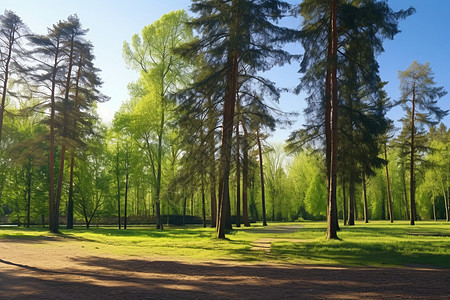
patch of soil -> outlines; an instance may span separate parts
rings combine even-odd
[[[276,264],[254,264],[226,261],[195,262],[171,260],[160,257],[139,257],[104,254],[84,241],[55,239],[16,240],[0,240],[0,299],[259,299],[322,299],[326,298],[341,299],[448,299],[450,292],[450,270],[418,267],[392,268],[376,268],[340,267]]]

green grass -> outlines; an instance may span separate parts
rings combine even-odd
[[[385,221],[376,221],[368,224],[360,223],[353,227],[343,226],[338,234],[341,240],[331,241],[325,240],[326,222],[272,223],[267,229],[283,225],[303,225],[294,233],[265,233],[261,225],[254,225],[248,229],[240,228],[227,235],[227,240],[215,239],[215,229],[198,227],[170,227],[162,231],[144,227],[132,227],[126,230],[120,230],[113,228],[92,228],[87,230],[80,227],[73,230],[62,230],[62,238],[54,239],[62,243],[74,243],[74,247],[81,247],[91,252],[135,256],[160,256],[170,259],[187,259],[191,261],[220,260],[231,260],[252,262],[256,263],[261,262],[313,264],[326,264],[352,266],[428,266],[450,268],[450,223],[419,222],[414,227],[405,222],[396,222],[392,224]],[[4,238],[28,241],[35,241],[36,247],[42,247],[51,243],[54,236],[41,228],[0,228],[0,241]],[[255,241],[264,238],[274,238],[269,251],[251,249]],[[278,241],[276,239],[300,239],[300,242]]]

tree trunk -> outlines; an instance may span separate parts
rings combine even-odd
[[[445,189],[443,189],[444,201],[445,210],[446,216],[446,220],[448,223],[449,219],[449,215],[448,200]]]
[[[240,217],[241,213],[240,209],[241,203],[240,193],[241,188],[240,186],[241,182],[240,169],[240,149],[239,128],[239,118],[238,120],[237,118],[235,128],[236,126],[236,227],[240,227],[241,225]],[[237,112],[239,115],[239,101],[237,100],[236,106],[238,110]]]
[[[365,223],[369,223],[368,218],[368,207],[367,198],[366,187],[366,183],[365,174],[363,174],[362,178],[363,188],[363,192],[364,210],[364,221]]]
[[[385,156],[386,166],[386,171],[387,189],[388,198],[389,212],[389,219],[392,224],[394,222],[394,218],[393,203],[391,193],[390,182],[389,173],[387,155],[387,146],[385,142],[384,147]]]
[[[206,228],[206,215],[205,198],[205,189],[204,184],[205,186],[204,179],[204,174],[202,171],[201,178],[201,185],[202,203],[202,211],[203,227]]]
[[[73,229],[73,215],[74,211],[73,192],[73,180],[74,160],[74,155],[72,152],[71,159],[70,169],[69,180],[69,192],[68,205],[67,220],[67,224],[66,228],[69,229]]]
[[[410,220],[410,216],[408,208],[408,201],[406,185],[406,180],[405,171],[402,165],[402,175],[403,187],[404,195],[405,207],[405,211],[406,219]]]
[[[55,209],[53,223],[54,221],[53,226],[54,232],[59,232],[59,213],[60,205],[62,190],[63,175],[64,167],[65,154],[66,150],[66,146],[67,145],[63,144],[61,149],[60,164],[58,177],[55,204]]]
[[[228,214],[230,205],[229,194],[229,180],[231,160],[231,148],[233,128],[234,113],[237,90],[238,60],[238,56],[237,49],[230,48],[227,60],[227,65],[231,67],[226,77],[226,85],[225,98],[223,112],[223,120],[222,135],[220,159],[221,183],[221,198],[219,202],[217,230],[217,237],[221,239],[225,238],[227,214]],[[236,1],[232,1],[233,10],[233,14],[231,17],[233,21],[233,25],[230,31],[231,39],[233,39],[237,34],[238,16],[236,4]]]
[[[434,221],[437,221],[436,212],[435,199],[434,192],[432,196],[432,201],[433,211]]]
[[[267,226],[266,214],[265,197],[264,177],[263,164],[262,149],[261,145],[259,131],[259,127],[257,130],[257,141],[259,157],[260,175],[261,184],[262,204],[262,216],[263,226]]]
[[[30,221],[31,203],[31,190],[32,180],[31,165],[30,163],[27,169],[27,226],[29,229],[30,225]]]
[[[355,217],[354,213],[355,203],[355,187],[353,174],[350,171],[349,184],[349,200],[348,219],[348,225],[351,226],[355,225]]]
[[[346,191],[345,184],[345,180],[343,179],[342,185],[343,195],[343,217],[344,225],[347,225],[347,220],[346,209],[347,211],[346,204],[346,194],[345,189]]]
[[[215,118],[213,116],[209,116],[208,121],[208,131],[209,163],[209,174],[210,188],[211,224],[211,228],[216,227],[217,211],[216,184],[216,174],[215,151],[215,140],[214,136],[215,128],[215,121],[214,123]],[[208,99],[208,107],[210,112],[212,113],[212,108],[213,106],[211,96]]]
[[[249,227],[250,226],[248,213],[248,190],[247,192],[248,184],[248,149],[247,130],[245,126],[242,121],[242,126],[244,134],[243,139],[243,151],[242,182],[242,192],[243,218],[243,222],[245,227]]]
[[[190,210],[190,214],[193,218],[194,214],[194,193],[192,190],[191,195],[191,201]]]
[[[187,202],[187,198],[188,197],[184,196],[183,207],[183,225],[187,224],[185,223],[186,211]]]
[[[118,224],[120,230],[121,228],[121,214],[120,195],[120,182],[119,163],[119,145],[117,142],[117,146],[116,165],[116,175],[117,187],[117,191],[118,217]]]
[[[415,187],[414,164],[414,157],[415,147],[414,143],[415,133],[415,81],[413,84],[413,97],[412,101],[411,120],[411,147],[410,170],[410,205],[411,203],[410,212],[410,225],[415,225],[416,215],[415,192]]]
[[[163,230],[163,226],[161,217],[160,204],[161,183],[162,161],[162,147],[163,131],[165,120],[164,109],[163,107],[161,114],[161,119],[160,128],[158,136],[157,162],[157,174],[155,192],[156,198],[155,196],[156,216],[157,220],[156,229],[160,229]],[[161,101],[163,102],[164,100],[162,95]]]
[[[73,229],[73,212],[74,208],[73,197],[73,176],[74,164],[74,160],[75,154],[74,156],[75,149],[72,149],[70,169],[69,180],[69,195],[68,204],[67,225],[67,229]],[[79,83],[82,71],[83,56],[81,53],[78,64],[78,68],[76,77],[74,106],[74,110],[77,111],[78,109],[78,103]],[[75,119],[74,124],[74,129],[76,130],[77,123]],[[67,100],[68,98],[68,88],[66,92]],[[72,47],[71,55],[73,55],[73,42]]]
[[[55,217],[56,211],[54,195],[54,175],[55,145],[55,135],[54,131],[55,127],[55,117],[56,103],[55,99],[56,87],[56,81],[57,69],[59,61],[60,42],[59,37],[56,42],[55,56],[52,74],[51,87],[51,92],[50,99],[51,103],[50,108],[50,129],[49,170],[49,228],[52,233],[59,233],[58,228],[55,229],[54,224]]]
[[[125,182],[124,209],[124,229],[127,229],[127,217],[128,199],[129,179],[129,158],[128,156],[129,154],[127,149],[126,158],[126,178]]]
[[[327,233],[326,235],[327,239],[338,239],[337,232],[337,227],[338,223],[337,216],[337,204],[336,200],[337,184],[337,171],[338,163],[337,165],[338,153],[338,103],[337,72],[337,22],[337,0],[332,0],[331,26],[332,42],[332,55],[331,59],[333,64],[331,70],[331,110],[332,108],[331,117],[331,152],[330,183],[330,187],[328,211]]]

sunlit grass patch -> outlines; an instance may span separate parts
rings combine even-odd
[[[86,251],[116,255],[125,255],[145,257],[160,256],[170,259],[179,259],[193,261],[224,260],[244,261],[258,263],[262,262],[347,265],[360,266],[395,266],[416,265],[444,267],[450,267],[450,223],[418,222],[416,226],[411,226],[406,222],[396,222],[392,224],[386,221],[378,221],[367,224],[359,222],[354,226],[342,226],[338,234],[341,240],[325,240],[326,222],[270,223],[267,228],[255,223],[249,228],[242,227],[230,232],[225,240],[216,239],[216,229],[197,226],[185,227],[166,227],[163,231],[150,227],[130,227],[126,230],[108,227],[86,229],[81,227],[71,230],[62,229],[62,235],[49,234],[46,228],[0,228],[0,239],[35,240],[40,247],[45,247],[49,242],[74,243],[74,248],[79,247]],[[254,246],[259,241],[264,241],[265,247],[259,248]],[[285,225],[289,230],[285,231],[281,230]]]

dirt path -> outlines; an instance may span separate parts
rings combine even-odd
[[[272,242],[277,241],[300,242],[306,242],[307,240],[302,239],[280,238],[266,237],[268,238],[261,238],[256,240],[253,245],[251,249],[254,250],[262,250],[266,252],[270,252],[271,244]],[[304,226],[301,225],[292,225],[290,226],[278,226],[264,227],[260,229],[253,229],[250,231],[260,233],[280,234],[294,233]]]
[[[272,264],[252,264],[237,262],[194,262],[169,260],[159,257],[141,257],[105,255],[79,241],[63,241],[59,237],[28,240],[0,240],[0,299],[214,299],[322,299],[326,298],[341,299],[448,299],[450,292],[450,269],[430,269],[409,267],[400,269],[376,268],[353,268]]]

